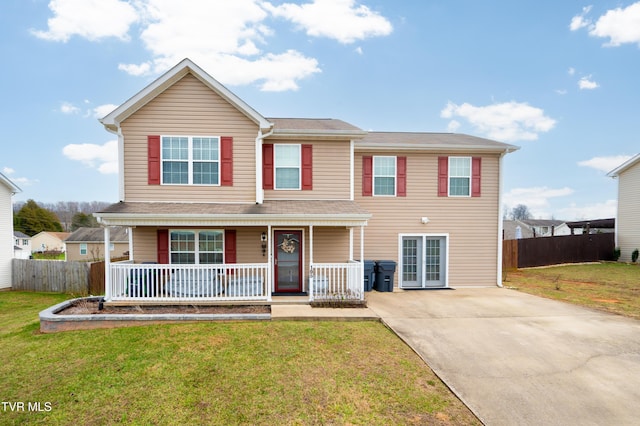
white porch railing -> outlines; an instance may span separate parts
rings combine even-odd
[[[309,295],[310,301],[319,300],[364,300],[364,286],[362,266],[360,262],[352,261],[348,263],[313,263],[311,266],[311,272],[309,282]]]
[[[135,264],[127,261],[110,264],[110,291],[105,292],[110,295],[109,301],[161,301],[165,302],[192,301],[247,301],[252,300],[271,301],[271,293],[268,264],[217,264],[195,265],[157,264]]]

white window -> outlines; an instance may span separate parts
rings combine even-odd
[[[396,156],[373,156],[373,195],[377,195],[396,196]]]
[[[449,196],[470,196],[471,178],[471,157],[449,157]]]
[[[220,179],[220,138],[216,136],[201,137],[187,136],[161,136],[162,184],[196,185],[219,185]]]
[[[80,246],[80,255],[87,255],[87,244],[85,243],[81,243]]]
[[[288,189],[299,190],[301,187],[300,183],[301,169],[301,145],[297,144],[274,144],[275,189]]]
[[[196,231],[186,230],[174,230],[170,232],[170,263],[175,264],[218,264],[223,263],[223,231],[217,230],[200,230]]]

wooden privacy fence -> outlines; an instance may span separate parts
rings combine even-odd
[[[542,266],[566,263],[574,263],[607,260],[613,260],[615,241],[613,233],[602,233],[600,234],[591,234],[545,237],[503,241],[503,268],[507,269]]]
[[[47,292],[58,292],[82,295],[103,295],[105,290],[105,262],[58,261],[12,259],[12,290]],[[127,256],[122,258],[113,258],[112,262],[129,259]]]

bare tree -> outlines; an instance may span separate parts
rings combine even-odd
[[[530,219],[532,215],[531,214],[527,206],[523,204],[520,204],[516,206],[511,210],[511,215],[510,215],[512,220],[525,220]]]

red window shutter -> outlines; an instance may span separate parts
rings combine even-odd
[[[438,196],[443,197],[448,197],[448,157],[438,157]]]
[[[236,239],[236,230],[226,229],[224,236],[224,249],[225,253],[224,255],[225,259],[224,262],[228,264],[234,264],[237,262]]]
[[[169,264],[169,231],[165,229],[157,230],[157,262],[161,264]]]
[[[407,157],[401,156],[403,157],[397,157],[397,196],[402,197],[406,197],[406,169]]]
[[[313,190],[312,179],[313,175],[312,168],[313,161],[312,158],[312,144],[304,144],[301,146],[302,168],[302,175],[301,190]]]
[[[233,186],[233,137],[226,137],[222,136],[220,142],[220,176],[221,174],[220,182],[221,186]]]
[[[263,189],[274,189],[274,149],[273,144],[263,144],[262,148],[263,150],[263,171],[262,169],[263,177]]]
[[[481,157],[473,157],[472,160],[472,197],[480,197],[481,193]]]
[[[373,174],[373,156],[363,156],[363,162],[362,185],[362,196],[372,196]]]
[[[148,185],[160,185],[160,151],[160,135],[149,135],[148,138]]]

